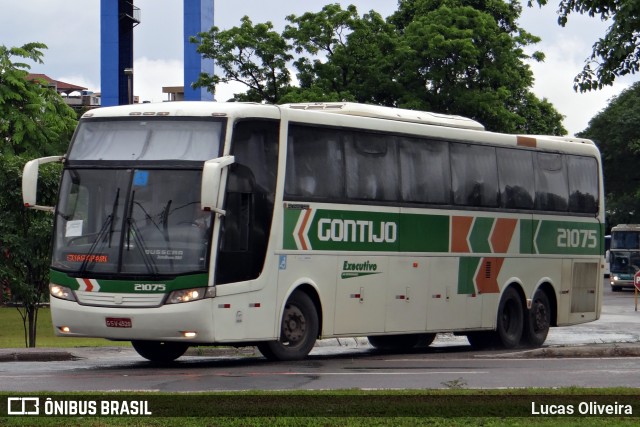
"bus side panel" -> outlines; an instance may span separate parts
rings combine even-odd
[[[414,257],[391,257],[389,264],[389,277],[386,298],[386,309],[385,332],[424,332],[427,325],[427,309],[426,311],[429,284],[428,271],[427,267],[428,263],[426,258]]]
[[[321,331],[321,336],[332,336],[334,329],[333,308],[335,304],[336,282],[338,274],[336,267],[336,256],[327,255],[298,253],[296,254],[278,254],[278,263],[277,294],[276,298],[277,306],[274,313],[275,317],[273,321],[274,327],[270,338],[279,338],[282,313],[286,302],[291,293],[301,286],[310,285],[317,291],[320,305],[323,312],[317,314],[322,318]]]
[[[334,331],[336,335],[364,334],[385,332],[385,301],[387,289],[387,284],[390,278],[389,271],[389,257],[379,256],[354,256],[337,256],[338,270],[338,278],[335,301],[335,322]]]
[[[482,301],[474,291],[459,292],[459,269],[460,257],[434,257],[428,259],[428,276],[429,284],[426,304],[427,320],[427,329],[431,331],[453,331],[462,330],[474,326],[480,326]]]

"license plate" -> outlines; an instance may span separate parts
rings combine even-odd
[[[131,328],[132,326],[132,322],[130,318],[117,318],[110,317],[106,318],[106,325],[107,327],[116,328]]]

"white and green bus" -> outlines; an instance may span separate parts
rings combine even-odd
[[[602,296],[603,191],[600,155],[592,141],[574,138],[508,135],[488,132],[479,123],[462,117],[347,103],[273,105],[177,102],[101,108],[83,115],[66,156],[33,160],[24,167],[23,190],[25,206],[55,211],[55,224],[50,282],[52,320],[57,335],[131,341],[138,353],[151,361],[173,361],[194,345],[255,345],[268,359],[285,360],[305,358],[319,338],[367,336],[373,347],[400,350],[430,343],[439,331],[466,335],[473,346],[541,346],[551,326],[570,325],[599,319]],[[59,200],[55,209],[36,205],[38,164],[63,161]]]

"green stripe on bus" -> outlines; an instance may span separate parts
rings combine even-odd
[[[477,217],[474,222],[471,232],[469,236],[469,240],[472,252],[477,253],[491,253],[491,248],[489,242],[490,235],[495,219],[491,218]]]
[[[389,252],[450,253],[450,240],[453,233],[451,215],[442,215],[384,212],[315,209],[308,207],[301,209],[285,208],[283,230],[283,248],[287,250]],[[575,221],[537,220],[521,218],[513,236],[506,237],[519,243],[519,254],[539,254],[600,255],[601,243],[603,228],[598,222]],[[468,235],[469,251],[476,254],[490,254],[495,252],[491,245],[493,228],[498,217],[475,217]],[[502,247],[502,253],[510,246],[511,242],[505,241]]]
[[[170,292],[175,290],[202,287],[206,287],[208,283],[208,274],[204,273],[202,274],[195,274],[180,276],[170,280],[116,280],[98,279],[96,280],[100,287],[98,292],[129,293],[159,293]],[[78,290],[80,286],[77,279],[57,270],[50,270],[50,282],[59,285],[68,287],[73,290]],[[158,291],[148,290],[143,292],[134,290],[136,284],[165,284],[165,291]],[[86,278],[92,277],[90,273],[87,273]]]
[[[457,294],[472,294],[476,293],[475,284],[475,274],[481,259],[480,257],[461,257],[459,260],[458,285]]]

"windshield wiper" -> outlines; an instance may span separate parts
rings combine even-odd
[[[108,247],[111,248],[112,237],[114,229],[113,225],[114,223],[113,218],[115,218],[119,197],[120,192],[120,188],[118,188],[117,191],[116,197],[113,204],[112,209],[111,215],[108,218],[110,217],[109,236]]]
[[[154,275],[158,274],[155,262],[148,252],[145,244],[141,236],[139,229],[133,220],[132,217],[135,204],[135,190],[132,192],[129,213],[127,219],[127,250],[131,250],[131,234],[133,234],[134,239],[140,252],[144,263],[148,271]]]
[[[103,238],[108,229],[109,231],[108,247],[111,247],[111,240],[113,232],[113,225],[118,203],[120,191],[120,188],[118,188],[114,200],[111,213],[107,216],[98,233],[95,240],[91,246],[84,259],[81,265],[79,270],[80,274],[84,274],[87,268],[88,264],[90,260],[94,261],[93,255],[97,248],[99,243]]]

